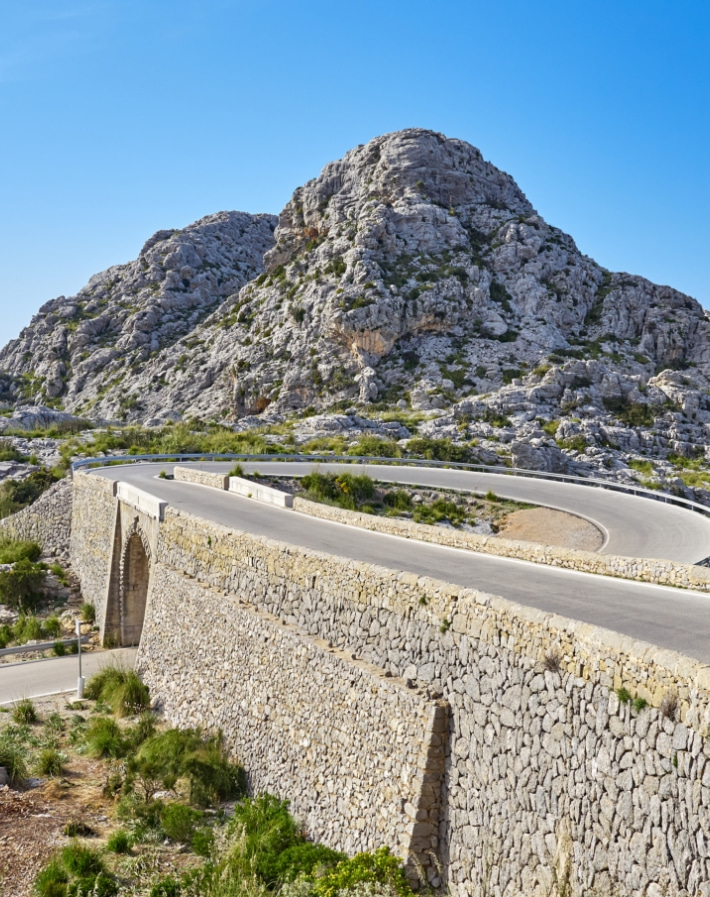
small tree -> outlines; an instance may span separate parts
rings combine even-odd
[[[0,601],[11,607],[36,607],[38,592],[44,581],[45,571],[43,567],[26,558],[22,558],[15,563],[12,569],[0,571]]]

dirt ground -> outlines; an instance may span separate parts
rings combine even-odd
[[[602,548],[603,536],[599,529],[587,520],[565,512],[544,508],[531,508],[511,513],[505,520],[499,530],[498,536],[507,539],[533,542],[558,547],[596,552]]]
[[[106,763],[71,753],[62,777],[54,779],[31,779],[29,788],[17,792],[6,786],[0,788],[0,893],[5,897],[29,897],[35,875],[57,848],[69,843],[70,839],[61,833],[67,823],[75,820],[84,822],[95,832],[97,839],[105,837],[110,828],[109,820],[113,803],[102,796],[102,789],[106,773]],[[60,695],[33,700],[41,721],[54,712],[69,716],[73,712],[66,707],[74,695]],[[1,714],[0,727],[11,723],[10,714]]]

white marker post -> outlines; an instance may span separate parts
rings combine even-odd
[[[79,670],[79,674],[77,682],[77,699],[83,699],[84,691],[84,683],[85,681],[82,675],[81,648],[81,620],[77,618],[75,622],[76,628],[78,650]]]

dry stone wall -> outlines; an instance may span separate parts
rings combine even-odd
[[[262,612],[232,596],[218,594],[159,563],[155,571],[152,604],[141,642],[139,670],[173,723],[183,726],[203,726],[223,732],[232,751],[247,762],[250,790],[285,794],[312,838],[335,845],[351,854],[389,844],[403,857],[422,864],[434,882],[440,883],[431,853],[438,854],[438,827],[448,721],[446,704],[370,665]],[[196,644],[210,659],[198,670],[180,659],[192,656]]]
[[[103,629],[106,613],[107,586],[114,546],[118,505],[115,497],[116,485],[113,481],[89,473],[74,472],[74,496],[71,533],[71,557],[73,570],[79,578],[84,598],[95,606],[97,620]]]
[[[215,620],[226,611],[228,596],[242,597],[278,618],[412,683],[426,684],[448,702],[451,716],[439,831],[440,857],[450,893],[461,897],[483,890],[492,895],[548,895],[555,884],[567,880],[572,894],[616,892],[623,895],[695,893],[710,877],[710,769],[708,668],[680,656],[597,629],[434,580],[390,571],[241,534],[170,509],[160,530],[158,555],[161,565],[187,574],[185,589],[212,588]],[[186,653],[165,647],[156,663],[166,664],[162,682],[188,668],[194,685],[184,678],[183,700],[195,703],[197,692],[211,675],[224,676],[223,667],[211,660],[212,645],[198,638],[193,669]],[[227,678],[223,693],[227,702],[258,700],[247,682]],[[651,706],[621,704],[614,690],[622,687]],[[179,616],[167,614],[160,623],[175,638],[182,626]],[[355,774],[369,775],[366,750]],[[140,647],[140,665],[148,662],[148,648]],[[160,598],[153,597],[149,617]]]
[[[45,555],[54,556],[67,563],[70,552],[70,539],[72,515],[72,499],[73,493],[71,479],[62,479],[45,492],[30,506],[0,521],[2,531],[16,538],[35,541],[41,545]]]
[[[220,474],[202,470],[195,466],[185,467],[175,465],[174,470],[174,477],[176,481],[189,482],[194,484],[203,485],[227,491],[229,483],[229,474]]]

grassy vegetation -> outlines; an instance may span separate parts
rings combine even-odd
[[[301,483],[306,492],[306,497],[313,501],[335,505],[350,510],[359,510],[372,507],[368,504],[374,499],[376,492],[375,482],[369,477],[364,475],[340,474],[324,474],[315,472],[302,478]]]
[[[217,425],[203,425],[184,423],[177,423],[154,429],[132,427],[94,431],[89,439],[70,438],[60,447],[62,461],[57,472],[64,473],[69,467],[71,460],[76,457],[90,457],[118,453],[137,454],[244,453],[257,454],[284,451],[283,446],[274,446],[267,442],[260,431],[236,433],[229,428]]]
[[[4,480],[0,486],[0,518],[4,518],[18,511],[32,503],[45,491],[59,479],[58,473],[44,468],[31,472],[24,480]]]
[[[16,539],[3,535],[0,539],[0,564],[14,564],[12,569],[0,570],[0,603],[26,611],[36,608],[41,598],[41,587],[44,581],[46,570],[45,566],[36,562],[42,552],[40,546],[33,541]]]
[[[604,397],[603,402],[605,409],[615,416],[620,421],[630,427],[647,427],[653,425],[655,418],[653,410],[649,405],[633,402],[620,397],[608,398],[610,397]]]
[[[311,842],[289,811],[288,803],[266,793],[250,799],[244,796],[244,770],[228,758],[219,736],[207,736],[195,730],[167,729],[158,733],[153,715],[144,712],[133,724],[107,715],[108,705],[96,699],[89,718],[76,712],[69,724],[55,714],[44,723],[42,736],[32,737],[28,726],[6,726],[0,738],[0,760],[4,759],[3,746],[15,743],[27,753],[33,744],[39,746],[38,761],[50,776],[65,762],[59,743],[73,753],[93,752],[99,741],[114,747],[105,761],[104,796],[116,798],[115,827],[103,846],[86,845],[81,839],[97,834],[79,818],[64,826],[64,834],[75,839],[55,852],[35,879],[34,897],[113,897],[119,893],[147,897],[295,897],[346,897],[366,894],[387,897],[413,897],[401,864],[386,848],[349,858],[323,845]],[[111,676],[89,682],[89,693],[101,695]],[[226,798],[238,799],[229,819],[218,805]],[[18,751],[19,776],[27,774]]]
[[[134,671],[119,665],[109,665],[91,678],[87,684],[85,692],[87,698],[103,701],[109,705],[118,717],[132,716],[148,708],[150,701],[148,690]]]
[[[59,619],[55,616],[51,616],[43,621],[36,616],[22,614],[12,627],[7,624],[0,625],[0,648],[4,648],[10,645],[21,645],[32,640],[46,640],[55,638],[61,634],[61,625]]]
[[[629,468],[647,475],[650,475],[654,473],[654,467],[651,461],[641,459],[637,459],[629,459],[628,464]]]
[[[22,698],[14,704],[11,713],[12,718],[15,723],[28,725],[37,722],[37,714],[33,702],[28,698]]]
[[[668,457],[668,461],[677,469],[677,475],[688,488],[710,489],[710,470],[704,457],[705,456],[690,458],[672,453]]]

